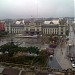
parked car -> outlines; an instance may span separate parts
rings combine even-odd
[[[49,56],[51,60],[53,59],[53,55],[51,55]]]
[[[72,67],[75,68],[75,61],[73,62],[72,63]]]
[[[75,60],[74,59],[72,56],[70,59],[71,62]]]

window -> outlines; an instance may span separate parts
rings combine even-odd
[[[28,32],[25,33],[28,34]]]
[[[63,34],[63,32],[60,33]]]
[[[49,33],[49,28],[48,30],[48,35]]]
[[[43,33],[45,33],[45,29],[43,29]]]
[[[46,35],[47,33],[47,28],[46,30]]]
[[[34,32],[31,32],[31,35],[34,35]]]
[[[26,21],[25,25],[29,25],[28,21],[27,23]]]
[[[37,24],[36,22],[36,25],[40,25],[39,21]]]
[[[26,31],[28,31],[28,28],[26,28]]]
[[[36,30],[39,31],[39,29]]]
[[[63,29],[60,30],[63,31]]]
[[[36,32],[38,36],[39,33],[40,32]]]

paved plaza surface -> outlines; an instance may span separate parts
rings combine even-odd
[[[61,65],[62,69],[65,69],[72,68],[70,61],[67,59],[66,54],[67,47],[66,46],[63,48],[57,47],[56,50],[57,50],[56,54],[56,58],[59,64]]]

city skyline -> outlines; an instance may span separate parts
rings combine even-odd
[[[40,17],[44,18],[45,16],[45,18],[49,17],[47,18],[52,17],[74,17],[74,11],[75,13],[74,6],[75,8],[74,4],[75,0],[0,0],[0,19],[11,18],[15,19],[18,18],[32,18],[30,17],[37,18],[42,18]]]

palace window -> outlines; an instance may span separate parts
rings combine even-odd
[[[60,30],[63,31],[63,29]]]
[[[28,21],[27,23],[26,21],[25,25],[29,25]]]
[[[26,28],[26,31],[28,31],[28,28]]]
[[[36,25],[40,25],[39,21],[37,24],[36,22]]]
[[[39,29],[36,30],[39,31]]]
[[[60,33],[63,34],[63,32]]]

